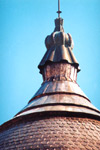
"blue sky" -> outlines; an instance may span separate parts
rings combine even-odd
[[[57,17],[56,11],[58,7],[57,4],[57,0],[0,0],[0,117],[0,124],[1,124],[10,119],[25,106],[32,96],[33,96],[40,86],[42,82],[42,78],[37,67],[44,54],[46,50],[44,43],[45,37],[50,34],[51,34],[54,29],[54,21]],[[71,33],[74,41],[74,47],[73,51],[80,65],[81,70],[78,74],[78,78],[77,82],[81,88],[95,106],[100,110],[100,47],[99,49],[100,42],[100,0],[61,0],[61,8],[62,12],[61,16],[64,20],[64,29],[66,33]]]

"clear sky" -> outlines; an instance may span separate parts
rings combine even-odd
[[[1,124],[10,119],[18,112],[23,108],[39,88],[42,82],[42,78],[37,67],[44,54],[46,50],[44,43],[45,37],[50,34],[51,34],[54,29],[54,21],[57,17],[56,11],[58,7],[57,4],[57,0],[0,0],[0,124]],[[74,41],[74,47],[73,51],[80,65],[81,70],[78,74],[78,78],[77,82],[81,88],[94,105],[100,110],[100,47],[100,0],[61,0],[61,8],[62,12],[61,16],[64,20],[64,29],[66,33],[71,33]]]

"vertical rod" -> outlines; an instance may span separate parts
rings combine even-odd
[[[60,0],[58,0],[58,12],[60,12]],[[58,13],[58,17],[60,18],[60,13]]]

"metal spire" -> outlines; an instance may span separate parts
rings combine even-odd
[[[60,0],[58,0],[58,9],[57,14],[58,12],[58,18],[60,18],[60,13],[62,13],[60,10]]]

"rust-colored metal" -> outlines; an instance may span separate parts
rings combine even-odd
[[[60,111],[73,112],[82,113],[100,116],[100,112],[92,105],[90,101],[82,91],[76,82],[77,72],[75,67],[69,64],[63,63],[57,63],[53,64],[49,63],[51,64],[46,65],[43,70],[42,72],[44,81],[40,88],[29,102],[27,106],[16,115],[16,117],[17,117],[30,114],[33,113],[41,112],[54,111]]]
[[[55,63],[60,62],[60,63],[64,61],[67,63],[68,63],[74,66],[77,70],[78,71],[80,71],[79,65],[72,51],[73,47],[73,41],[71,36],[68,32],[68,34],[64,33],[63,26],[63,19],[61,18],[57,18],[55,21],[55,26],[56,26],[54,31],[49,37],[48,35],[45,41],[45,45],[46,43],[47,50],[45,54],[38,67],[39,67],[40,71],[41,74],[42,72],[43,67],[47,64],[49,64],[49,62]]]
[[[14,118],[3,124],[0,128],[0,150],[17,149],[21,150],[22,149],[49,150],[53,149],[54,150],[68,150],[66,149],[75,150],[99,150],[100,146],[100,111],[92,105],[90,101],[80,88],[77,83],[77,73],[80,69],[79,70],[79,65],[72,51],[73,47],[73,41],[71,35],[64,33],[63,24],[63,19],[59,17],[55,21],[55,29],[53,33],[49,36],[45,40],[47,51],[39,65],[40,72],[43,77],[43,82],[40,88],[28,103]]]
[[[68,81],[48,81],[50,82],[45,82],[42,84],[40,88],[33,97],[33,98],[39,95],[50,93],[67,93],[65,94],[70,93],[80,95],[88,99],[87,97],[76,83]]]
[[[31,114],[25,117],[25,116],[14,119],[7,124],[4,125],[4,129],[2,126],[2,131],[0,127],[0,131],[1,133],[0,136],[0,149],[3,150],[24,150],[22,149],[29,150],[29,149],[36,150],[55,150],[68,150],[66,149],[73,150],[99,150],[100,146],[100,121],[94,119],[77,117],[66,117],[66,115],[65,114],[56,116],[60,113],[54,112],[53,111],[52,116],[50,113],[46,112],[43,116],[38,114],[39,115],[35,116]]]
[[[27,106],[18,113],[15,117],[17,117],[30,114],[33,113],[43,112],[54,111],[62,111],[79,113],[83,113],[92,115],[100,117],[100,112],[92,105],[90,101],[82,91],[78,85],[76,81],[77,79],[77,69],[69,63],[62,62],[60,63],[49,63],[46,65],[45,66],[42,71],[43,79],[44,80],[43,83],[40,88],[32,98],[29,102]]]
[[[60,62],[62,63],[55,63],[48,65],[45,66],[42,73],[44,82],[47,81],[68,81],[75,82],[76,84],[77,76],[77,69],[73,66],[69,64],[62,62],[64,63]]]

